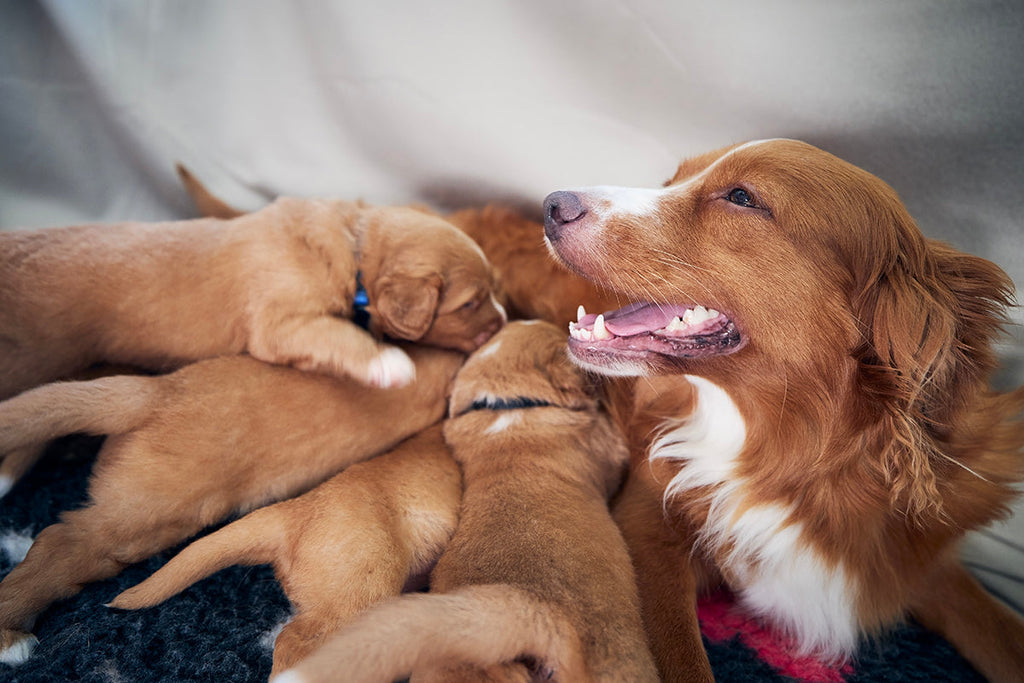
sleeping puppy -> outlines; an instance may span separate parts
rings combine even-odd
[[[271,564],[296,613],[276,638],[271,677],[317,649],[324,639],[372,605],[399,594],[405,585],[420,583],[434,565],[455,530],[461,497],[461,475],[443,439],[440,423],[406,440],[391,452],[353,466],[299,497],[263,507],[188,546],[150,578],[117,596],[109,606],[124,609],[136,609],[157,604],[199,580],[233,564]]]
[[[200,358],[244,352],[262,360],[338,376],[350,376],[374,387],[400,386],[413,380],[413,364],[398,347],[380,343],[351,321],[358,276],[367,290],[373,332],[390,337],[469,352],[478,347],[503,324],[506,315],[493,296],[494,278],[478,246],[443,219],[407,208],[366,207],[352,202],[283,198],[260,211],[228,220],[207,219],[162,223],[128,223],[0,232],[0,400],[103,361],[163,371]]]
[[[514,322],[472,356],[456,379],[444,435],[463,473],[464,493],[458,529],[430,578],[432,594],[404,596],[378,606],[347,626],[310,657],[277,677],[275,681],[330,681],[342,670],[347,681],[387,683],[413,671],[413,681],[530,681],[531,668],[559,681],[657,681],[657,675],[644,637],[633,574],[624,543],[607,510],[606,499],[618,486],[627,456],[622,438],[599,407],[592,385],[566,358],[564,333],[549,324]]]
[[[299,494],[353,463],[378,455],[444,417],[450,383],[464,358],[461,352],[409,345],[405,350],[415,364],[416,382],[397,389],[370,388],[349,378],[335,378],[264,363],[247,356],[229,356],[201,361],[161,377],[115,376],[84,382],[56,383],[33,389],[0,404],[0,453],[16,451],[73,431],[108,435],[97,457],[89,483],[89,502],[85,507],[62,514],[61,521],[40,532],[24,560],[0,582],[0,661],[17,664],[29,655],[35,640],[28,632],[36,616],[54,601],[74,595],[84,584],[117,575],[122,568],[172,546],[233,513]]]
[[[502,304],[508,306],[508,316],[513,319],[542,319],[562,326],[575,319],[578,306],[583,305],[588,310],[605,310],[623,305],[626,298],[615,292],[606,290],[571,272],[560,262],[550,257],[543,238],[543,226],[525,217],[512,208],[496,205],[479,208],[465,208],[448,214],[443,217],[469,236],[482,248],[498,280]],[[228,204],[213,194],[185,167],[178,165],[177,170],[184,186],[200,215],[227,219],[242,216],[244,212]]]
[[[619,293],[630,305],[598,315],[583,311],[571,327],[570,354],[581,366],[606,375],[644,378],[636,383],[632,474],[616,513],[638,568],[646,623],[663,676],[669,679],[699,645],[692,593],[725,582],[749,611],[793,637],[799,649],[833,661],[850,657],[865,638],[910,615],[947,637],[985,676],[998,681],[1023,680],[1024,624],[985,592],[957,560],[957,543],[965,533],[1005,514],[1024,464],[1024,389],[1001,395],[987,385],[995,360],[992,346],[1014,287],[994,264],[923,237],[893,190],[874,176],[808,144],[789,140],[769,140],[734,146],[685,161],[663,189],[593,188],[552,193],[545,201],[545,231],[552,253],[575,272]]]

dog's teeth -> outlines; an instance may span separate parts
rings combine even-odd
[[[586,311],[583,305],[579,305],[578,307],[577,314],[577,321],[579,321],[586,315]]]
[[[699,305],[693,309],[693,315],[692,324],[697,324],[702,323],[710,319],[709,311],[704,307]]]
[[[581,327],[572,321],[569,325],[569,333],[572,338],[583,341],[589,341],[593,339],[593,334],[591,331]]]
[[[604,318],[603,314],[598,316],[594,323],[593,334],[593,338],[597,340],[604,340],[612,338],[612,335],[606,330]]]
[[[682,317],[681,322],[687,325],[692,324],[694,320],[694,309],[687,309],[684,313]]]
[[[720,314],[720,312],[714,309],[708,309],[709,320],[710,319],[717,318]]]
[[[675,316],[671,322],[664,328],[665,331],[670,332],[675,332],[686,328],[686,324],[681,320],[679,316]]]

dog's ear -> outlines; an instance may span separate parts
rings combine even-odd
[[[944,448],[954,417],[962,411],[996,364],[991,345],[1004,320],[1004,309],[1012,297],[1012,285],[1006,274],[989,261],[957,251],[943,244],[923,238],[907,215],[888,254],[857,274],[859,281],[853,297],[853,308],[864,334],[862,345],[853,353],[858,363],[859,386],[872,405],[882,409],[886,432],[891,435],[881,464],[895,498],[901,500],[911,514],[940,508],[933,463]]]
[[[436,275],[417,277],[402,275],[390,275],[381,277],[377,282],[368,309],[382,331],[393,337],[414,341],[421,339],[430,328],[435,316],[442,286],[441,278]]]

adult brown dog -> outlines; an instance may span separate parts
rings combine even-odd
[[[545,233],[552,252],[573,271],[623,296],[630,305],[601,315],[583,312],[571,328],[570,353],[580,365],[606,375],[636,377],[633,470],[616,514],[638,567],[647,627],[664,677],[675,681],[690,664],[675,654],[697,648],[692,591],[726,583],[752,613],[793,636],[802,651],[837,661],[850,656],[864,638],[911,614],[946,637],[985,675],[997,681],[1021,680],[1024,672],[1024,623],[986,594],[956,559],[956,542],[967,532],[1003,515],[1022,474],[1024,390],[1001,395],[988,388],[988,377],[996,362],[992,349],[1013,285],[994,264],[923,237],[892,189],[876,177],[808,144],[771,139],[731,147],[685,161],[663,189],[590,188],[552,193],[545,202]]]
[[[412,209],[363,206],[353,202],[282,198],[260,211],[228,220],[204,219],[163,223],[130,223],[0,232],[0,399],[104,361],[164,371],[201,358],[244,352],[262,360],[338,376],[350,376],[373,386],[398,386],[413,380],[413,365],[399,348],[379,342],[351,321],[359,273],[367,291],[373,331],[390,337],[471,352],[502,325],[506,316],[494,296],[494,278],[479,247],[445,220]]]
[[[117,596],[109,606],[128,610],[155,605],[199,580],[233,564],[271,564],[296,614],[276,637],[271,677],[315,651],[324,639],[371,606],[402,592],[403,587],[424,582],[455,530],[461,498],[461,474],[446,445],[438,424],[404,441],[392,451],[349,468],[301,496],[255,510],[239,520],[191,544],[147,580]]]
[[[590,382],[566,358],[564,332],[546,323],[514,322],[472,356],[456,379],[444,435],[465,477],[459,528],[431,576],[431,595],[407,595],[369,611],[276,681],[329,681],[342,671],[346,681],[389,682],[412,671],[415,681],[531,680],[523,658],[558,681],[657,681],[657,674],[644,637],[633,574],[626,548],[605,503],[619,483],[627,458],[624,441],[601,410]]]
[[[74,431],[108,435],[92,469],[87,506],[63,514],[60,522],[41,531],[24,560],[0,582],[0,661],[17,664],[29,655],[36,639],[28,633],[37,615],[54,601],[76,594],[83,584],[116,575],[122,568],[176,544],[231,514],[297,495],[352,464],[379,454],[443,418],[452,377],[465,358],[460,352],[411,345],[405,349],[415,364],[416,382],[400,388],[374,389],[349,378],[338,378],[267,364],[247,356],[229,356],[201,361],[161,377],[113,376],[86,382],[56,383],[33,389],[0,404],[0,454],[24,448]]]

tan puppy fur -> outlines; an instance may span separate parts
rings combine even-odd
[[[515,319],[541,319],[564,326],[576,319],[579,304],[591,311],[601,311],[621,306],[628,302],[623,296],[599,286],[571,272],[552,257],[543,240],[543,225],[524,216],[518,210],[498,205],[490,205],[480,208],[465,208],[448,214],[443,217],[472,238],[482,249],[496,274],[503,297],[502,302],[508,309],[509,317]],[[232,218],[245,214],[213,194],[183,166],[178,165],[176,170],[201,216]]]
[[[413,380],[413,365],[397,347],[381,344],[351,321],[358,271],[369,295],[373,331],[391,337],[470,352],[503,325],[505,314],[493,297],[494,279],[479,246],[446,221],[413,209],[366,207],[352,202],[283,198],[260,211],[224,221],[212,218],[163,223],[128,223],[0,232],[0,399],[103,361],[166,371],[192,360],[244,351],[261,360],[339,376],[350,376],[373,386],[398,386]]]
[[[164,377],[115,376],[87,382],[56,383],[31,390],[0,404],[0,453],[22,448],[74,431],[109,435],[100,451],[89,484],[89,502],[84,508],[64,513],[62,521],[41,531],[24,560],[0,582],[0,658],[14,664],[28,656],[35,639],[27,633],[38,614],[54,601],[74,595],[86,583],[116,575],[121,569],[182,541],[228,515],[299,494],[350,465],[381,453],[443,418],[450,383],[464,356],[433,347],[406,347],[416,366],[417,381],[405,387],[385,390],[367,387],[351,379],[337,379],[264,363],[243,355],[200,361]]]
[[[619,484],[628,457],[623,440],[599,407],[593,386],[566,358],[564,332],[546,323],[511,323],[469,360],[455,382],[445,436],[463,473],[465,487],[459,527],[431,577],[433,594],[405,596],[378,606],[349,625],[317,652],[279,677],[278,681],[329,681],[343,670],[347,681],[386,682],[415,671],[413,680],[529,680],[527,663],[560,681],[657,681],[657,674],[645,640],[634,579],[625,545],[608,512],[607,499]]]
[[[425,580],[455,530],[461,498],[461,475],[443,440],[440,423],[403,442],[390,453],[355,465],[299,497],[255,510],[239,520],[191,544],[150,578],[116,597],[110,607],[133,609],[155,605],[199,580],[233,564],[271,564],[294,608],[295,615],[276,638],[272,676],[315,650],[325,638],[375,603],[399,594],[408,583]]]

